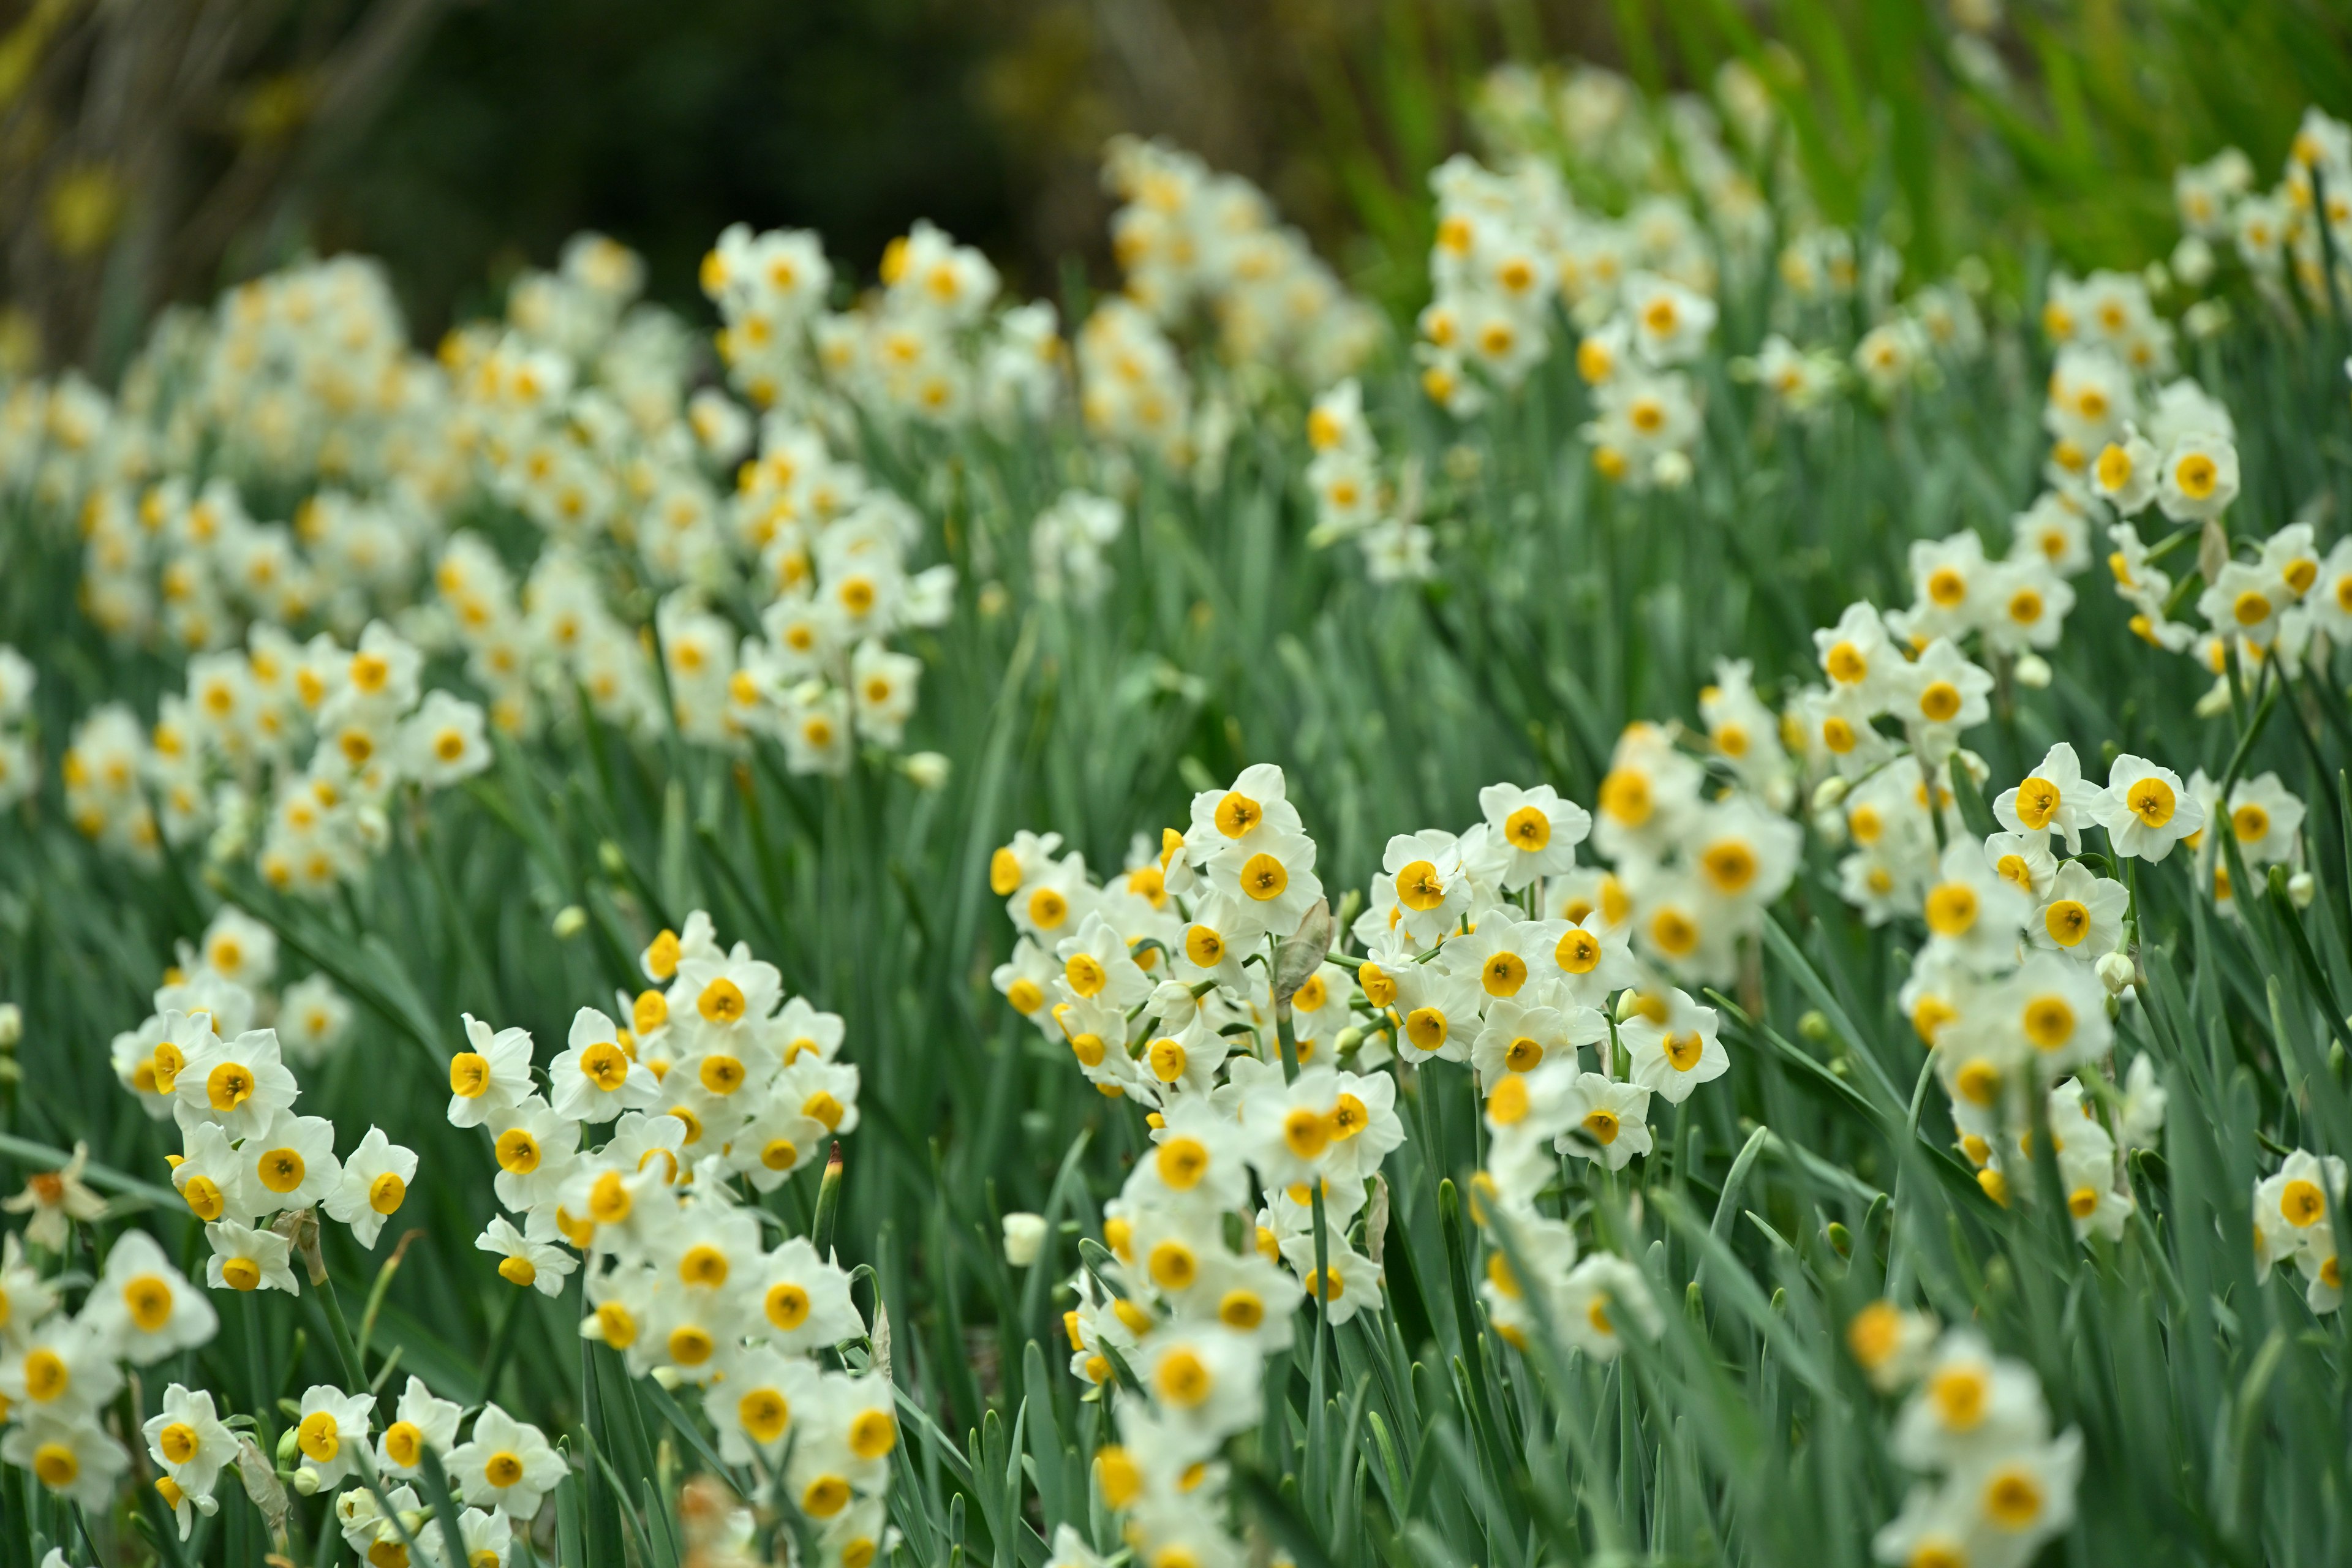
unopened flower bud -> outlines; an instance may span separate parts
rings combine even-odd
[[[626,869],[625,858],[620,847],[614,841],[607,839],[601,842],[598,848],[599,862],[608,875],[617,878],[623,876]]]
[[[571,904],[558,910],[551,923],[552,933],[560,940],[569,940],[577,935],[585,928],[588,919],[586,910],[576,904]]]
[[[674,1391],[683,1379],[679,1369],[667,1365],[661,1365],[654,1368],[651,1374],[655,1382],[667,1392]]]
[[[2289,877],[2286,887],[2289,899],[2297,909],[2308,909],[2313,902],[2315,892],[2315,882],[2309,872],[2296,872]]]
[[[289,1427],[281,1433],[276,1447],[277,1464],[282,1467],[293,1464],[299,1457],[299,1428]]]
[[[2047,689],[2053,680],[2053,670],[2046,659],[2032,651],[2019,655],[2013,667],[2014,679],[2020,686],[2033,689]]]
[[[16,1003],[0,1004],[0,1050],[13,1050],[22,1038],[23,1029],[23,1018],[21,1007]]]
[[[2110,994],[2119,996],[2131,987],[2136,978],[2136,966],[2130,955],[2121,952],[2115,952],[2103,956],[2096,964],[2096,973]]]
[[[1046,1231],[1046,1224],[1043,1216],[1034,1213],[1017,1212],[1005,1215],[1002,1222],[1004,1255],[1008,1266],[1017,1268],[1027,1268],[1037,1260]]]
[[[1818,1009],[1808,1009],[1799,1019],[1799,1032],[1803,1038],[1817,1043],[1826,1040],[1830,1035],[1830,1026],[1825,1015]]]
[[[315,1495],[321,1484],[317,1469],[305,1465],[294,1471],[291,1479],[292,1489],[298,1494],[306,1497]]]
[[[1811,806],[1816,813],[1832,811],[1841,805],[1850,788],[1850,782],[1843,774],[1833,774],[1822,781],[1814,790]]]
[[[927,791],[935,791],[944,787],[951,775],[951,764],[949,758],[938,752],[927,751],[909,754],[903,761],[903,770],[906,775],[918,788]]]

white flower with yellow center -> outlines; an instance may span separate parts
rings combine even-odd
[[[1470,906],[1472,889],[1466,869],[1462,863],[1459,841],[1452,835],[1433,828],[1416,834],[1394,836],[1387,842],[1381,869],[1398,910],[1398,926],[1416,942],[1426,949],[1455,932]]]
[[[2095,820],[2106,830],[2117,854],[2158,862],[2167,858],[2174,845],[2200,831],[2205,825],[2205,811],[2175,772],[2127,752],[2116,758],[2111,767],[2105,798]]]
[[[1553,1005],[1561,999],[1545,993],[1523,992],[1520,998],[1489,1001],[1469,1056],[1480,1084],[1490,1088],[1507,1073],[1527,1073],[1549,1061],[1577,1062],[1579,1047],[1607,1038],[1607,1023],[1593,1007]]]
[[[596,1009],[583,1007],[575,1013],[565,1049],[549,1065],[550,1103],[555,1114],[567,1121],[598,1123],[613,1121],[626,1110],[650,1108],[660,1096],[661,1085],[646,1065],[635,1059],[610,1016]],[[736,991],[731,1004],[736,1020],[742,1016],[741,992]],[[705,983],[709,986],[730,986],[732,983],[722,978]],[[687,967],[681,967],[679,990],[688,988]]]
[[[129,1468],[129,1457],[95,1422],[83,1418],[64,1421],[36,1412],[24,1415],[0,1436],[0,1459],[26,1470],[49,1493],[79,1503],[89,1511],[103,1510],[114,1499],[121,1476]]]
[[[1981,972],[2013,962],[2018,940],[2031,905],[2029,898],[1987,863],[1981,844],[1962,837],[1948,845],[1919,910],[1929,933],[1929,949],[1943,952]]]
[[[255,1137],[274,1116],[290,1107],[300,1091],[291,1073],[283,1066],[274,1030],[249,1030],[226,1042],[215,1038],[201,1042],[175,1076],[174,1112],[184,1135],[205,1122],[217,1123],[233,1140]]]
[[[463,1018],[468,1048],[451,1058],[448,1075],[452,1094],[446,1117],[454,1127],[477,1127],[520,1106],[531,1093],[532,1037],[525,1029],[512,1028],[493,1032],[489,1026],[466,1014]]]
[[[1248,1164],[1256,1142],[1244,1121],[1213,1105],[1206,1095],[1194,1095],[1169,1102],[1151,1135],[1153,1147],[1137,1162],[1124,1190],[1131,1203],[1228,1210],[1240,1206],[1249,1194]],[[1324,1126],[1320,1132],[1328,1144],[1330,1130]],[[1331,1076],[1327,1068],[1318,1082]]]
[[[476,1419],[469,1441],[450,1451],[446,1468],[466,1503],[485,1508],[496,1508],[514,1518],[534,1518],[546,1493],[552,1490],[567,1472],[564,1462],[536,1426],[515,1420],[495,1404],[488,1404]]]
[[[2267,772],[2256,777],[2241,781],[2231,791],[2226,825],[2249,871],[2294,858],[2305,810],[2303,802],[2285,789],[2275,772]]]
[[[1123,937],[1099,911],[1090,912],[1076,931],[1055,945],[1055,952],[1061,963],[1059,985],[1069,997],[1100,1001],[1123,1012],[1130,1010],[1152,994],[1152,984],[1137,963]]]
[[[2060,643],[2065,618],[2075,604],[2075,592],[2049,563],[2031,554],[1994,566],[1987,574],[1980,627],[1988,648],[2014,655],[2031,648],[2051,648]]]
[[[1663,1321],[1647,1279],[1638,1267],[1625,1258],[1604,1253],[1585,1258],[1570,1270],[1556,1294],[1556,1327],[1568,1343],[1597,1360],[1609,1361],[1621,1353],[1627,1337],[1655,1341],[1663,1330]]]
[[[1984,842],[1987,862],[1996,873],[2038,904],[2045,898],[2059,866],[2042,834],[2006,833],[1990,834]]]
[[[384,1429],[375,1446],[379,1466],[388,1474],[408,1478],[419,1472],[426,1451],[445,1458],[457,1441],[463,1409],[457,1403],[436,1397],[421,1379],[411,1373],[395,1408],[394,1422]]]
[[[2296,598],[2276,574],[2256,563],[2232,561],[2224,566],[2198,599],[2199,613],[2226,635],[2233,635],[2257,648],[2268,648],[2278,634],[2281,616],[2296,603]]]
[[[1560,875],[1575,866],[1575,847],[1588,837],[1592,825],[1590,815],[1575,804],[1561,799],[1549,784],[1525,789],[1506,783],[1487,786],[1480,791],[1480,807],[1493,837],[1505,851],[1501,884],[1506,890],[1516,891],[1538,878]]]
[[[1438,1056],[1449,1060],[1466,1060],[1477,1030],[1481,1005],[1486,997],[1476,974],[1454,974],[1440,962],[1366,964],[1388,983],[1382,985],[1359,969],[1359,982],[1378,1005],[1381,990],[1392,990],[1392,1000],[1387,1005],[1398,1018],[1396,1049],[1406,1061],[1417,1063]]]
[[[1597,1072],[1581,1072],[1564,1087],[1559,1119],[1563,1124],[1553,1142],[1558,1152],[1578,1155],[1614,1171],[1622,1169],[1635,1154],[1647,1154],[1653,1143],[1647,1120],[1652,1092],[1646,1085],[1616,1080]],[[1491,1120],[1498,1114],[1490,1096],[1488,1113]]]
[[[1994,684],[1990,674],[1966,658],[1948,637],[1937,637],[1914,662],[1900,670],[1895,687],[1899,694],[1893,710],[1915,732],[1945,738],[1945,750],[1958,732],[1984,722],[1990,716],[1989,696]]]
[[[175,1381],[165,1389],[159,1413],[146,1421],[141,1429],[151,1457],[184,1499],[209,1500],[224,1468],[235,1461],[239,1451],[236,1435],[217,1415],[212,1394],[204,1390],[191,1390]]]
[[[1717,1079],[1728,1070],[1729,1058],[1718,1039],[1719,1020],[1714,1008],[1701,1005],[1680,989],[1665,988],[1663,1019],[1640,1008],[1629,1014],[1617,1029],[1618,1041],[1630,1057],[1632,1082],[1652,1089],[1669,1104],[1681,1104],[1698,1084]]]
[[[315,1384],[305,1390],[295,1431],[300,1468],[314,1471],[318,1488],[331,1487],[346,1476],[367,1474],[376,1464],[370,1440],[374,1399],[366,1390],[352,1395],[330,1385]]]
[[[814,1362],[763,1347],[744,1354],[726,1380],[711,1384],[702,1404],[718,1440],[721,1457],[734,1463],[751,1464],[757,1456],[772,1467],[781,1459],[787,1440],[804,1428],[804,1418],[818,1408],[823,1396],[821,1373]]]
[[[2005,791],[1993,801],[1994,816],[2012,833],[2023,835],[2062,834],[2071,853],[2079,852],[2081,829],[2099,822],[2108,804],[2105,790],[2083,779],[2074,748],[2063,741],[2052,746],[2037,768],[2015,787]]]
[[[1171,1321],[1149,1333],[1128,1358],[1155,1407],[1171,1425],[1189,1439],[1211,1445],[1255,1425],[1260,1415],[1263,1373],[1255,1340],[1220,1326]]]
[[[1367,1257],[1353,1248],[1341,1234],[1327,1229],[1321,1264],[1317,1263],[1317,1242],[1311,1232],[1289,1235],[1280,1242],[1281,1254],[1297,1276],[1311,1311],[1319,1304],[1334,1328],[1346,1324],[1360,1310],[1380,1310],[1383,1305],[1381,1272]]]
[[[1896,1458],[1915,1469],[1943,1468],[2000,1455],[2046,1438],[2048,1418],[2037,1378],[2023,1363],[1995,1356],[1982,1334],[1971,1328],[1949,1329],[1930,1359],[1922,1380],[1896,1418],[1893,1447]]]
[[[333,1152],[334,1124],[325,1118],[281,1112],[242,1144],[238,1152],[246,1166],[248,1195],[267,1212],[310,1207],[334,1191],[341,1178],[341,1165]]]
[[[1706,896],[1748,910],[1770,904],[1789,886],[1802,850],[1802,831],[1791,821],[1768,810],[1750,795],[1736,794],[1704,807],[1686,837],[1685,851]]]
[[[493,1131],[492,1152],[499,1169],[492,1184],[499,1204],[512,1211],[529,1210],[556,1197],[568,1180],[578,1159],[580,1123],[558,1115],[543,1100],[534,1095],[486,1124]]]
[[[1902,655],[1895,648],[1879,611],[1868,603],[1857,602],[1845,608],[1835,626],[1815,630],[1812,635],[1820,668],[1830,681],[1832,692],[1863,699],[1866,708],[1874,709],[1890,690],[1890,679],[1903,663]]]
[[[286,1295],[302,1295],[290,1263],[295,1252],[289,1241],[272,1229],[257,1229],[233,1220],[219,1220],[205,1228],[205,1241],[212,1245],[212,1261],[205,1265],[205,1282],[216,1290],[285,1290]]]
[[[351,1227],[354,1238],[363,1247],[373,1247],[386,1220],[403,1207],[418,1164],[415,1152],[391,1142],[381,1130],[373,1126],[342,1163],[341,1175],[333,1190],[325,1195],[322,1205],[330,1217]]]
[[[2168,447],[2159,461],[2157,502],[2167,517],[2176,522],[2200,521],[2220,516],[2237,496],[2240,484],[2238,455],[2234,444],[2225,436],[2201,432],[2187,435]]]
[[[210,1301],[183,1276],[152,1237],[142,1231],[126,1230],[117,1238],[107,1256],[105,1267],[84,1305],[84,1317],[112,1332],[122,1357],[138,1365],[150,1365],[171,1354],[209,1342],[217,1330],[217,1317]]]
[[[2093,458],[2088,474],[2093,490],[2122,517],[2131,517],[2145,510],[2155,499],[2159,480],[2159,454],[2155,447],[2128,424],[2121,433],[2100,448]]]

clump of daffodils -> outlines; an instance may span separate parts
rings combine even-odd
[[[2329,313],[2352,282],[2347,247],[2352,241],[2352,128],[2315,106],[2307,107],[2289,146],[2279,183],[2266,190],[2257,188],[2254,164],[2234,146],[2174,173],[2174,196],[2184,236],[2172,255],[2172,272],[2192,287],[2205,284],[2226,257],[2242,267],[2268,301],[2285,310],[2293,308],[2286,289],[2291,281],[2305,308]],[[2332,240],[2336,274],[2331,279],[2326,264]]]
[[[528,1032],[466,1019],[468,1047],[451,1060],[449,1121],[489,1136],[497,1162],[496,1195],[509,1215],[494,1219],[478,1241],[510,1284],[556,1297],[583,1267],[588,1311],[580,1333],[621,1353],[632,1373],[697,1392],[728,1462],[752,1465],[761,1478],[761,1501],[793,1507],[812,1524],[828,1561],[859,1568],[885,1544],[885,1497],[898,1432],[887,1376],[832,1371],[818,1356],[866,1332],[844,1271],[800,1237],[769,1246],[755,1195],[823,1165],[825,1146],[857,1125],[858,1069],[838,1059],[843,1021],[783,994],[780,973],[740,943],[722,948],[707,914],[696,910],[680,931],[662,931],[640,955],[647,988],[620,1000],[623,1022],[593,1006],[578,1010],[562,1050],[540,1067]]]
[[[1888,1563],[2023,1564],[2072,1523],[2083,1461],[2081,1436],[2072,1428],[2055,1436],[2039,1379],[2026,1363],[1997,1354],[1976,1329],[1954,1327],[1936,1338],[1935,1320],[1879,1300],[1857,1314],[1847,1329],[1848,1348],[1875,1384],[1888,1390],[1914,1384],[1895,1420],[1893,1453],[1906,1468],[1931,1478],[1913,1487],[1896,1518],[1879,1530],[1874,1545],[1878,1559]]]
[[[12,807],[37,791],[40,780],[26,721],[38,676],[32,664],[12,647],[0,644],[0,812]]]
[[[1357,371],[1383,334],[1376,309],[1347,291],[1296,231],[1280,226],[1265,194],[1238,176],[1213,172],[1197,157],[1163,142],[1124,136],[1113,139],[1105,154],[1104,183],[1123,202],[1111,219],[1112,249],[1123,273],[1125,296],[1163,326],[1177,326],[1194,314],[1206,315],[1228,360],[1286,368],[1308,385],[1325,384]]]
[[[2336,1219],[2347,1196],[2346,1162],[2339,1156],[2320,1157],[2300,1149],[2288,1153],[2276,1173],[2255,1181],[2251,1207],[2259,1281],[2266,1281],[2274,1268],[2292,1263],[2306,1282],[2305,1301],[2315,1314],[2338,1310],[2344,1297],[2336,1232]]]
[[[1729,1067],[1713,1011],[1671,985],[1645,982],[1618,913],[1603,916],[1593,900],[1622,900],[1614,880],[1575,867],[1591,817],[1547,786],[1495,785],[1481,795],[1486,819],[1461,836],[1433,830],[1393,837],[1354,934],[1364,953],[1342,959],[1307,837],[1279,768],[1261,764],[1196,797],[1186,826],[1166,830],[1158,858],[1139,843],[1124,875],[1099,886],[1055,836],[1019,835],[993,857],[990,881],[1023,935],[994,981],[1014,1007],[1067,1048],[1101,1093],[1148,1104],[1155,1147],[1105,1213],[1109,1263],[1080,1273],[1066,1323],[1076,1376],[1116,1388],[1120,1443],[1097,1458],[1097,1480],[1143,1554],[1219,1542],[1214,1493],[1197,1495],[1223,1440],[1261,1419],[1260,1360],[1291,1344],[1301,1296],[1334,1324],[1380,1304],[1381,1158],[1404,1139],[1391,1063],[1463,1062],[1484,1092],[1494,1152],[1479,1187],[1481,1221],[1508,1228],[1489,1274],[1489,1302],[1505,1337],[1524,1344],[1529,1308],[1503,1248],[1526,1248],[1528,1278],[1572,1343],[1603,1358],[1659,1324],[1644,1279],[1630,1262],[1606,1253],[1579,1260],[1573,1232],[1538,1208],[1567,1152],[1612,1172],[1648,1149],[1652,1096],[1677,1103]]]
[[[1294,1343],[1302,1298],[1332,1325],[1382,1307],[1378,1223],[1368,1215],[1382,1158],[1403,1141],[1392,1079],[1360,1049],[1361,999],[1347,967],[1331,958],[1333,927],[1315,870],[1316,852],[1276,766],[1248,768],[1230,789],[1197,795],[1190,823],[1108,888],[1093,885],[1079,856],[1055,858],[1058,838],[1024,834],[995,854],[990,879],[1024,933],[1015,959],[998,972],[998,987],[1050,1037],[1061,1039],[1099,1091],[1149,1106],[1153,1146],[1104,1212],[1108,1262],[1075,1279],[1077,1304],[1065,1317],[1075,1375],[1112,1389],[1118,1441],[1096,1455],[1097,1484],[1145,1560],[1181,1551],[1195,1561],[1226,1561],[1242,1549],[1225,1532],[1223,1444],[1263,1418],[1263,1361]]]
[[[217,1315],[204,1292],[184,1278],[152,1237],[139,1230],[125,1230],[110,1246],[97,1277],[38,1264],[44,1255],[60,1263],[66,1237],[55,1235],[38,1252],[28,1252],[14,1232],[0,1242],[0,1299],[9,1309],[0,1330],[0,1460],[23,1469],[47,1492],[95,1511],[109,1507],[131,1462],[122,1431],[109,1423],[118,1395],[141,1370],[210,1343],[217,1331]],[[211,1415],[211,1401],[173,1383],[163,1397],[164,1414],[148,1424],[151,1435],[169,1431],[173,1458],[156,1486],[186,1537],[194,1512],[214,1512],[213,1480],[239,1454],[236,1438]]]
[[[373,1127],[339,1159],[332,1121],[295,1111],[301,1090],[277,1028],[257,1025],[277,957],[273,932],[237,910],[223,910],[203,942],[153,994],[153,1013],[137,1028],[116,1037],[110,1054],[118,1079],[152,1118],[176,1122],[183,1149],[172,1161],[172,1184],[204,1229],[211,1252],[207,1278],[214,1289],[301,1291],[299,1260],[315,1288],[327,1279],[319,1249],[319,1215],[347,1227],[361,1248],[373,1248],[389,1217],[400,1211],[417,1170],[417,1156]],[[293,1024],[299,1056],[314,1060],[338,1043],[349,1007],[329,983],[313,978],[278,998],[278,1016]]]
[[[1315,500],[1317,522],[1309,542],[1319,545],[1352,539],[1362,551],[1370,579],[1377,583],[1420,579],[1432,575],[1432,531],[1411,515],[1417,502],[1417,476],[1398,485],[1383,473],[1381,449],[1365,413],[1360,384],[1351,376],[1318,397],[1309,411],[1307,430],[1313,455],[1304,476]]]
[[[123,704],[102,705],[78,725],[62,761],[68,811],[81,833],[144,863],[154,864],[163,845],[185,845],[212,831],[220,858],[240,858],[258,826],[257,868],[272,887],[316,898],[356,879],[389,839],[385,806],[404,786],[436,791],[480,773],[491,761],[480,707],[446,690],[425,689],[423,653],[383,622],[373,622],[351,648],[322,632],[303,644],[269,624],[250,628],[247,648],[214,650],[190,660],[184,692],[164,696],[147,734]]]

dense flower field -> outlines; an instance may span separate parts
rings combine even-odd
[[[1774,96],[1737,66],[1705,94],[1652,101],[1605,71],[1501,72],[1486,88],[1483,151],[1434,170],[1426,308],[1402,325],[1355,295],[1252,187],[1160,142],[1110,146],[1118,294],[1016,302],[982,254],[919,222],[858,280],[812,234],[728,228],[703,261],[700,320],[643,302],[639,258],[593,234],[429,349],[413,344],[380,269],[346,257],[273,273],[160,321],[115,387],[68,374],[0,391],[0,1037],[9,1233],[0,1262],[0,1565],[68,1563],[1236,1565],[2335,1563],[2352,1553],[2347,1351],[2334,1225],[2352,1148],[2352,128],[2313,110],[2292,145],[2181,169],[2179,247],[2137,272],[1906,275],[1884,233],[1826,223],[1791,176]]]

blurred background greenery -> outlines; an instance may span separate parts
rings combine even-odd
[[[495,301],[500,279],[583,226],[611,232],[647,255],[656,298],[689,299],[695,261],[726,222],[815,227],[853,271],[868,272],[889,237],[924,216],[989,251],[1020,290],[1053,294],[1072,264],[1108,279],[1098,150],[1116,131],[1166,135],[1259,184],[1358,284],[1400,311],[1412,307],[1426,236],[1425,171],[1472,139],[1466,110],[1475,82],[1497,61],[1593,58],[1653,86],[1705,88],[1727,58],[1757,65],[1790,114],[1798,168],[1832,219],[1892,213],[1918,277],[1974,248],[1998,257],[2039,231],[2074,265],[2137,261],[2169,243],[2168,170],[2227,142],[2274,163],[2304,103],[2352,107],[2352,9],[2335,0],[873,0],[809,6],[746,0],[13,0],[0,8],[0,289],[12,304],[5,353],[105,370],[121,360],[159,303],[190,300],[308,251],[381,254],[422,333]]]

